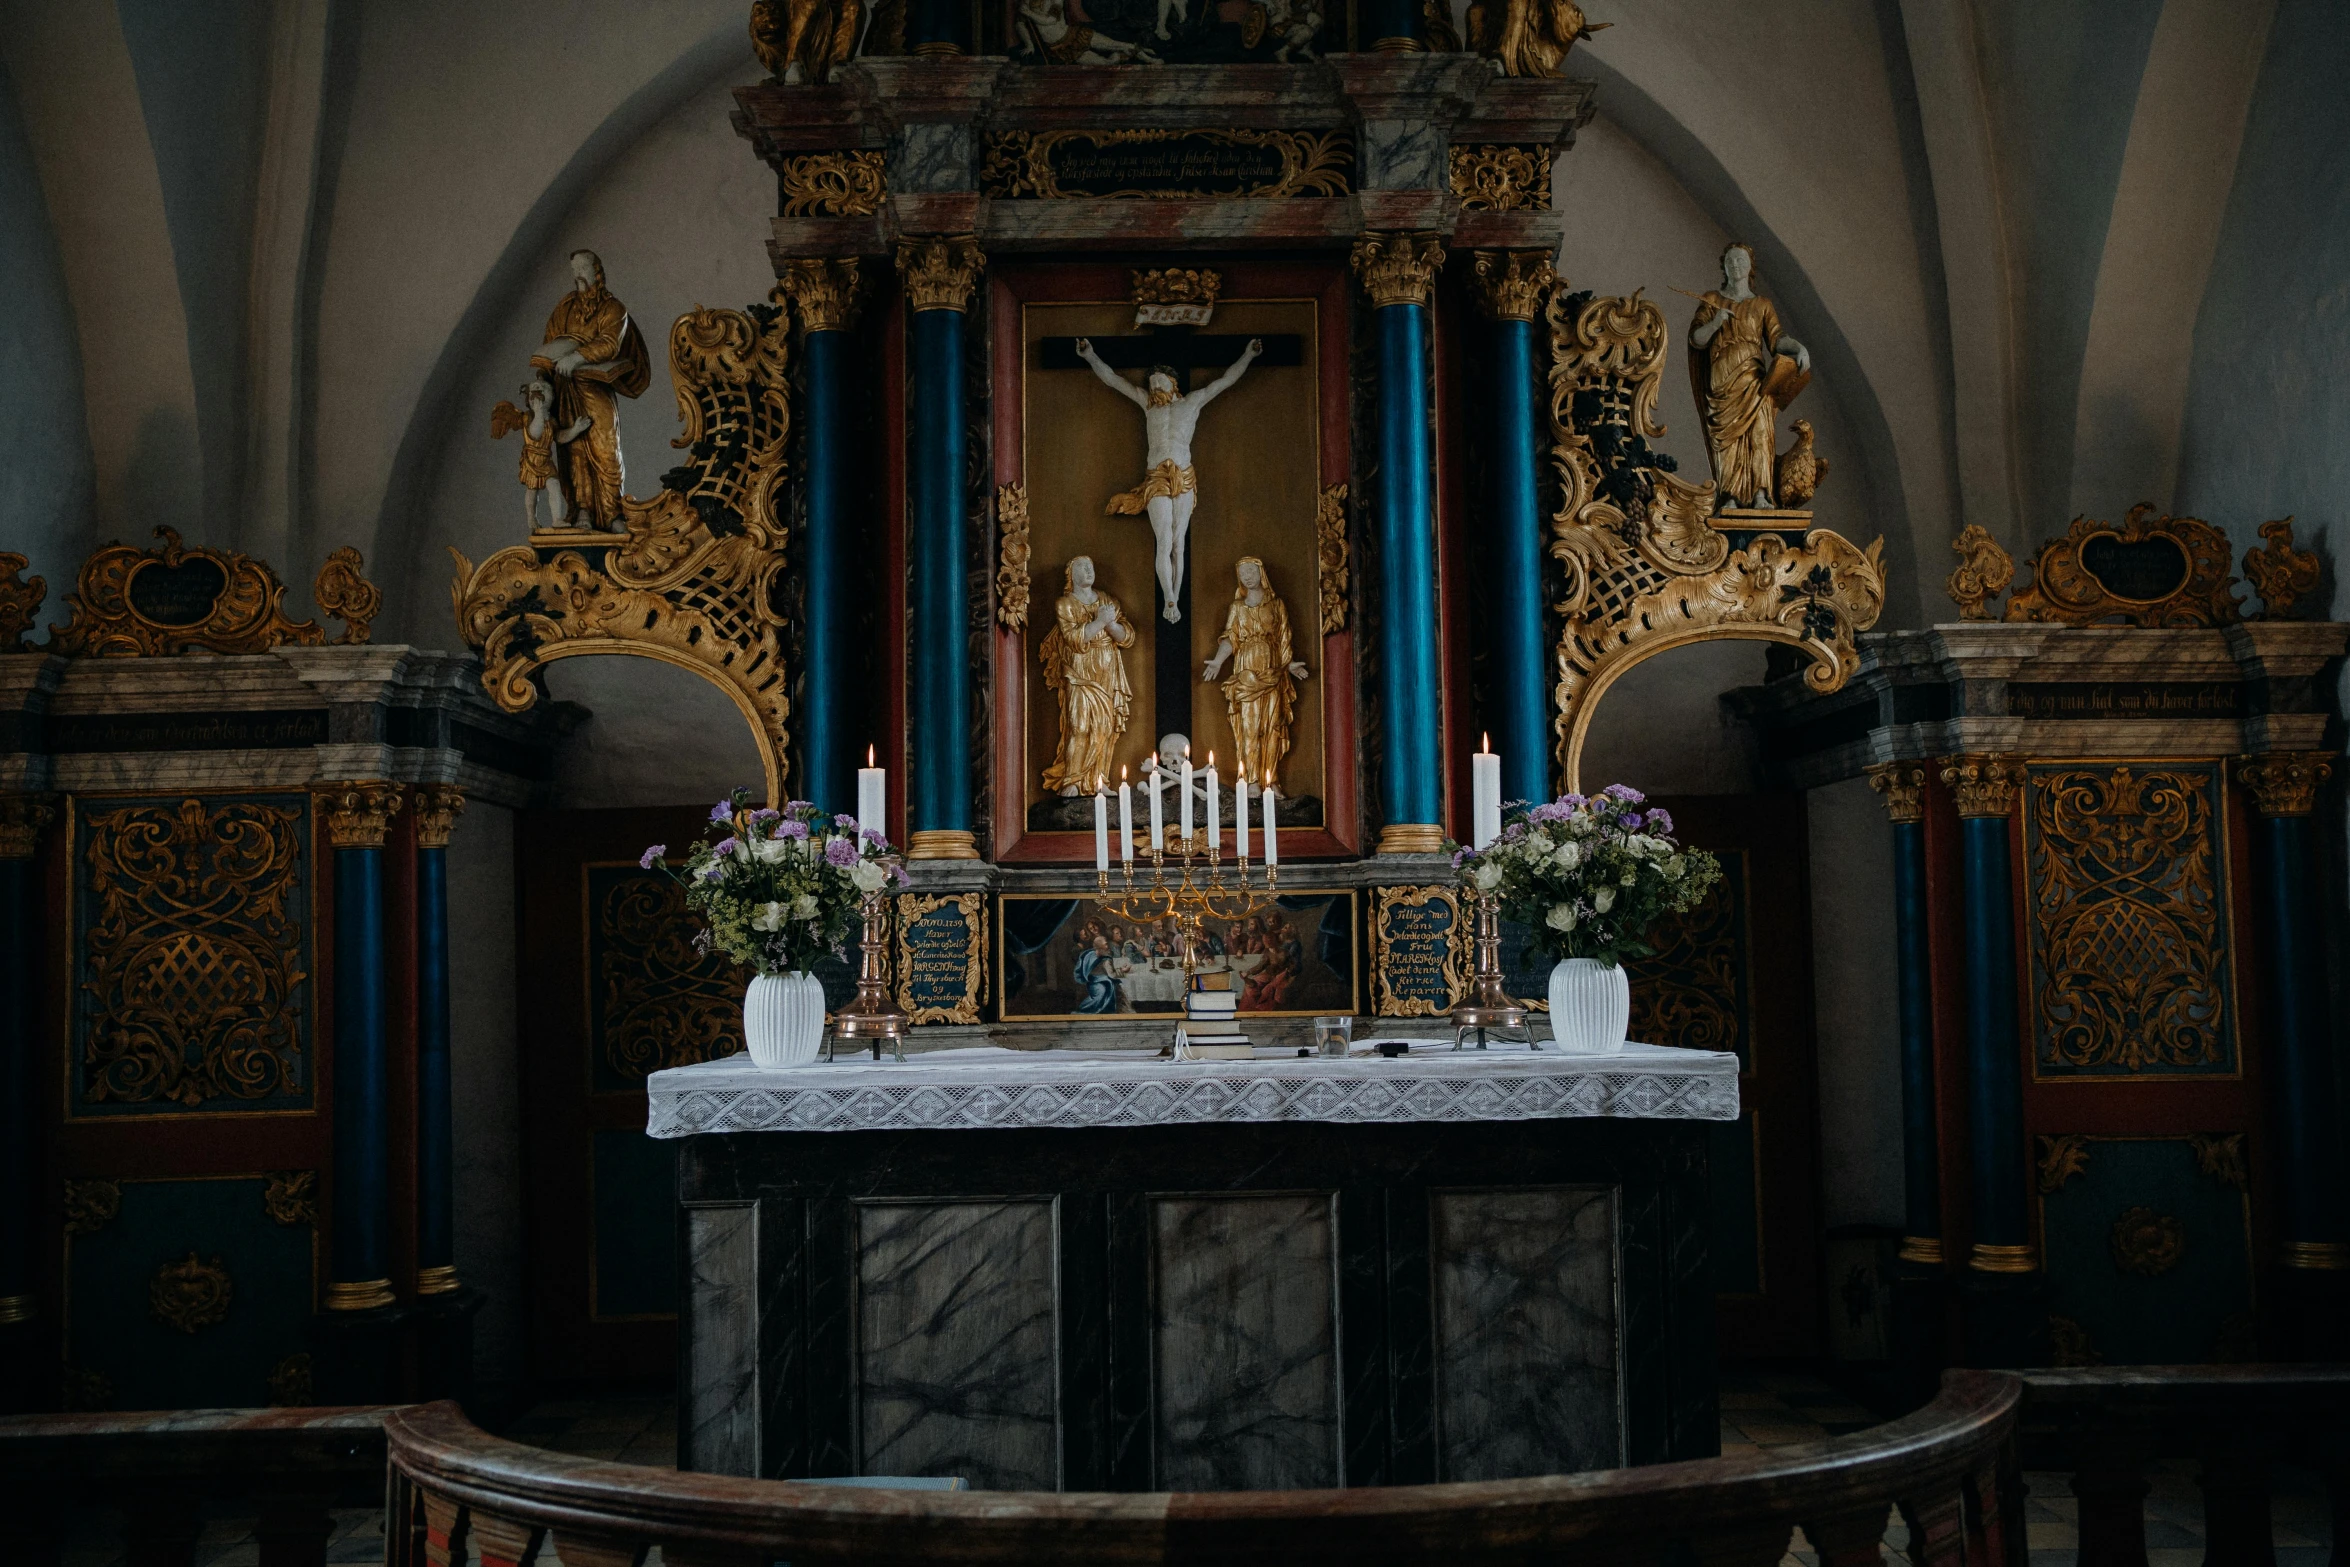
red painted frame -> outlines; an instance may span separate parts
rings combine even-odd
[[[1122,300],[1130,290],[1130,267],[1090,261],[1004,265],[989,276],[989,349],[991,364],[994,484],[1024,483],[1021,309],[1027,302]],[[1309,297],[1318,301],[1320,328],[1320,470],[1317,488],[1351,482],[1351,286],[1343,262],[1277,262],[1216,259],[1228,298]],[[1092,855],[1091,833],[1028,832],[1022,778],[1026,716],[1026,665],[1022,635],[995,621],[990,587],[993,711],[990,755],[993,859],[1004,864],[1085,863]],[[1347,628],[1321,638],[1321,690],[1324,724],[1324,827],[1282,832],[1283,860],[1353,858],[1362,852],[1354,621],[1351,613]]]

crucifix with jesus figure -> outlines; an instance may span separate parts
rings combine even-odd
[[[1160,734],[1189,729],[1188,634],[1181,625],[1191,605],[1185,545],[1199,490],[1191,449],[1199,418],[1207,404],[1235,384],[1258,358],[1278,367],[1302,364],[1302,341],[1295,333],[1249,338],[1203,335],[1184,325],[1152,325],[1146,335],[1103,337],[1047,337],[1040,344],[1043,369],[1089,368],[1107,387],[1134,402],[1145,414],[1146,474],[1136,487],[1112,496],[1104,509],[1110,515],[1146,516],[1155,535],[1154,568],[1162,599],[1156,639],[1158,676],[1153,709]],[[1189,387],[1193,370],[1224,366],[1222,374],[1195,392]],[[1146,369],[1145,385],[1139,387],[1118,373],[1126,369]]]

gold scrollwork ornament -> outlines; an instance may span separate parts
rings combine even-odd
[[[2185,1240],[2183,1224],[2176,1216],[2158,1214],[2154,1209],[2140,1205],[2124,1210],[2114,1221],[2108,1242],[2115,1265],[2125,1272],[2144,1277],[2156,1277],[2173,1269],[2184,1256]]]
[[[1897,824],[1918,824],[1924,820],[1924,793],[1928,780],[1927,767],[1916,762],[1889,762],[1868,767],[1867,774],[1872,789],[1883,796],[1889,820]]]
[[[225,655],[263,652],[280,645],[319,646],[325,634],[314,622],[291,622],[282,611],[286,588],[267,564],[241,553],[185,545],[177,531],[165,525],[154,530],[164,545],[151,551],[117,543],[98,550],[85,561],[67,604],[72,608],[68,625],[53,634],[48,650],[71,656],[130,657],[170,655],[199,650]],[[143,590],[139,583],[151,576],[157,586]]]
[[[321,792],[320,801],[328,826],[329,843],[336,849],[381,849],[387,841],[392,819],[398,815],[404,803],[401,786],[386,782],[360,781],[336,786]]]
[[[2241,1190],[2248,1189],[2248,1175],[2245,1161],[2243,1133],[2227,1134],[2190,1134],[2186,1140],[2201,1175]]]
[[[313,1357],[309,1352],[301,1351],[288,1355],[273,1368],[266,1380],[270,1407],[310,1407],[314,1402],[314,1380]]]
[[[2072,1178],[2086,1173],[2089,1160],[2088,1138],[2078,1134],[2043,1135],[2038,1138],[2038,1190],[2045,1195],[2060,1191]]]
[[[2268,817],[2306,816],[2314,811],[2318,790],[2331,775],[2334,757],[2328,752],[2270,752],[2239,758],[2236,768],[2237,776],[2251,791],[2257,811]]]
[[[2242,560],[2243,573],[2262,603],[2260,619],[2291,619],[2297,603],[2319,584],[2320,563],[2314,552],[2296,549],[2293,544],[2292,516],[2260,524],[2258,532],[2266,547],[2247,551]]]
[[[862,216],[879,212],[886,199],[885,154],[875,148],[790,155],[782,161],[778,178],[783,218]]]
[[[24,637],[34,628],[40,607],[46,597],[46,581],[38,575],[26,580],[22,575],[30,564],[28,556],[0,550],[0,653],[20,651],[26,646]]]
[[[288,1227],[305,1224],[315,1226],[318,1221],[317,1196],[317,1172],[313,1170],[290,1170],[271,1173],[267,1178],[263,1195],[264,1211],[273,1222]]]
[[[94,1235],[119,1216],[121,1202],[120,1186],[116,1182],[100,1180],[69,1180],[64,1183],[63,1227],[67,1235]]]
[[[2141,502],[2130,509],[2119,528],[2084,515],[2076,517],[2065,536],[2045,542],[2031,559],[2033,582],[2010,597],[2004,617],[2007,622],[2042,622],[2082,626],[2118,618],[2130,625],[2161,627],[2226,625],[2241,619],[2229,566],[2231,547],[2224,533],[2199,518],[2159,515],[2152,503]],[[2114,552],[2167,545],[2176,552],[2180,562],[2177,582],[2158,596],[2125,596],[2096,564],[2101,556],[2110,562]]]
[[[344,623],[345,631],[336,640],[339,645],[364,645],[370,641],[370,622],[382,612],[383,592],[362,574],[363,561],[360,551],[349,545],[332,552],[314,581],[314,597],[323,613]]]
[[[1463,210],[1548,210],[1551,205],[1551,149],[1548,145],[1472,144],[1449,148],[1448,169],[1450,188]]]
[[[36,853],[43,832],[56,817],[56,807],[49,796],[41,794],[0,794],[0,859],[28,859]]]
[[[1340,484],[1323,487],[1317,501],[1316,529],[1319,579],[1318,592],[1320,631],[1325,637],[1345,630],[1349,620],[1349,547],[1347,511],[1348,485]]]
[[[896,959],[897,1004],[912,1025],[941,1024],[973,1024],[980,1021],[979,1004],[987,955],[987,933],[979,892],[939,895],[905,894],[898,896]],[[915,927],[925,917],[942,909],[952,910],[964,924],[965,969],[956,1001],[946,1006],[918,1005],[913,984],[915,950],[911,939]]]
[[[980,176],[983,192],[992,197],[1014,199],[1284,199],[1298,197],[1338,197],[1348,195],[1354,154],[1351,137],[1345,132],[1263,129],[1137,129],[1105,130],[1082,129],[1002,132],[990,137]],[[1101,147],[1203,143],[1218,147],[1268,149],[1281,159],[1281,167],[1264,179],[1232,189],[1210,189],[1199,186],[1122,188],[1099,192],[1064,188],[1053,154],[1068,146]]]
[[[1015,631],[1026,628],[1031,603],[1031,564],[1029,504],[1024,482],[998,487],[995,505],[999,537],[999,562],[996,577],[996,616],[1001,625]]]
[[[1994,618],[1986,607],[1987,601],[2005,591],[2013,581],[2016,566],[2012,558],[1981,525],[1968,524],[1951,545],[1961,559],[1946,581],[1946,592],[1958,607],[1963,621],[1987,621]]]
[[[150,1314],[161,1324],[191,1335],[226,1319],[234,1294],[230,1277],[219,1255],[204,1261],[191,1249],[182,1261],[163,1263],[149,1283]]]
[[[1424,886],[1374,888],[1371,931],[1374,1014],[1383,1018],[1449,1015],[1461,997],[1469,943],[1468,923],[1459,894],[1451,887]],[[1394,928],[1400,910],[1424,908],[1438,904],[1451,912],[1438,965],[1438,978],[1445,994],[1440,1002],[1427,996],[1398,994],[1392,986],[1393,950],[1399,939]]]

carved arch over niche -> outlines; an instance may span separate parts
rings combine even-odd
[[[788,318],[779,301],[738,310],[697,309],[677,319],[669,335],[670,368],[685,430],[672,444],[688,451],[686,463],[664,475],[656,498],[623,498],[625,533],[547,528],[475,565],[456,549],[452,602],[460,633],[483,660],[482,685],[502,708],[519,713],[537,702],[543,666],[569,656],[620,655],[654,658],[702,676],[725,691],[749,724],[760,752],[769,800],[785,798],[790,707],[786,660],[784,479],[789,435]]]
[[[1856,634],[1874,624],[1885,602],[1881,538],[1862,550],[1829,529],[1731,530],[1715,526],[1713,485],[1688,483],[1647,442],[1664,434],[1654,412],[1670,338],[1661,309],[1641,296],[1598,297],[1559,286],[1544,307],[1550,348],[1548,417],[1560,502],[1552,517],[1549,553],[1564,569],[1553,699],[1557,755],[1567,790],[1580,791],[1580,757],[1600,698],[1632,667],[1670,649],[1708,640],[1750,640],[1788,644],[1811,656],[1806,682],[1822,692],[1837,690],[1857,671]]]

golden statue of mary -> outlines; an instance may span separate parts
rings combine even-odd
[[[1297,682],[1310,676],[1305,663],[1294,659],[1289,621],[1283,601],[1272,591],[1261,559],[1249,555],[1236,562],[1236,587],[1215,652],[1203,670],[1203,681],[1213,682],[1229,660],[1232,673],[1223,682],[1239,772],[1257,786],[1279,786],[1279,772],[1290,746]]]
[[[1059,734],[1056,755],[1041,779],[1045,788],[1069,798],[1107,788],[1114,751],[1128,723],[1133,697],[1120,650],[1134,644],[1135,634],[1114,597],[1095,588],[1095,568],[1089,556],[1072,557],[1065,571],[1064,592],[1055,603],[1055,624],[1040,648],[1046,682],[1059,701]]]

